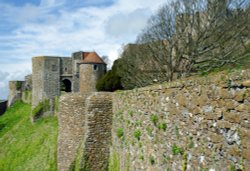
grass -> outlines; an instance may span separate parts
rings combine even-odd
[[[3,171],[25,170],[30,171],[53,171],[57,170],[56,165],[56,154],[57,132],[57,121],[56,117],[51,117],[43,118],[39,119],[36,123],[32,124],[30,118],[31,106],[22,102],[18,102],[7,110],[5,114],[0,117],[0,170]]]

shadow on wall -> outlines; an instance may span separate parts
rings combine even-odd
[[[8,101],[0,101],[0,115],[3,115],[5,112],[7,108],[7,105]]]

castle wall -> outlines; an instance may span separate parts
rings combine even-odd
[[[246,70],[233,73],[222,73],[201,78],[188,78],[174,82],[137,89],[130,91],[125,91],[115,92],[113,96],[113,112],[112,139],[110,168],[114,170],[152,170],[156,171],[173,170],[219,170],[224,171],[241,169],[242,170],[250,170],[250,74],[250,70]]]
[[[21,100],[22,92],[22,91],[24,87],[24,83],[26,82],[22,81],[9,81],[9,88],[8,103],[8,107],[15,103],[16,101]]]
[[[80,92],[93,92],[97,91],[96,88],[97,81],[101,78],[101,76],[105,74],[106,70],[106,65],[102,64],[81,64],[80,67]]]
[[[57,158],[58,164],[58,170],[62,171],[65,170],[73,170],[73,168],[77,168],[94,171],[99,171],[106,170],[108,165],[109,151],[109,147],[111,139],[112,106],[112,102],[111,97],[109,93],[79,94],[74,93],[65,95],[60,98],[60,106],[58,118],[59,120],[58,148]]]
[[[33,58],[32,59],[32,80],[33,84],[32,95],[32,106],[34,107],[38,105],[41,100],[46,99],[51,99],[55,97],[60,95],[60,58],[58,57],[35,57]]]
[[[68,57],[65,57],[61,58],[61,64],[60,68],[61,72],[60,70],[61,75],[68,76],[70,76],[68,75],[72,76],[72,71],[73,73],[72,68],[72,58]]]
[[[36,57],[32,58],[32,83],[33,81],[32,88],[32,105],[33,107],[37,106],[42,99],[43,99],[44,95],[44,79],[45,75],[44,71],[45,65],[45,57]]]

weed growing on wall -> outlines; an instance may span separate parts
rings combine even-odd
[[[117,131],[117,136],[118,138],[122,138],[124,135],[124,133],[123,128],[118,128]]]
[[[141,131],[140,130],[136,130],[135,132],[134,130],[134,136],[139,142],[141,135]]]
[[[165,123],[162,123],[158,124],[158,129],[165,131],[166,131],[167,127],[167,124]]]
[[[153,130],[149,127],[147,127],[146,130],[147,130],[147,134],[151,137],[153,137],[153,133],[152,132]]]
[[[149,160],[151,165],[154,165],[155,163],[155,158],[152,156],[150,156]]]
[[[177,155],[183,153],[183,149],[180,147],[178,147],[175,143],[172,147],[172,151],[173,155]]]
[[[155,114],[153,114],[153,116],[152,114],[150,118],[154,125],[156,126],[156,125],[158,121],[158,116]]]

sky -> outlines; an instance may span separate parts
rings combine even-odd
[[[71,56],[72,53],[78,51],[95,51],[101,56],[107,55],[111,61],[117,59],[122,50],[122,46],[135,41],[136,37],[145,26],[148,18],[161,6],[168,0],[80,0],[0,0],[0,91],[0,99],[6,99],[8,94],[8,81],[13,80],[23,80],[24,76],[31,73],[31,58],[34,56]]]

